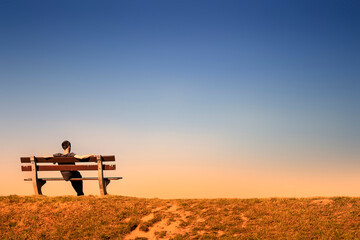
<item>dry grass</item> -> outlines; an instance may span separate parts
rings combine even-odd
[[[325,199],[315,198],[306,198],[296,199],[292,198],[252,199],[199,199],[177,200],[146,199],[116,196],[108,196],[103,198],[91,196],[81,197],[33,197],[8,196],[0,198],[0,239],[166,239],[360,239],[360,198],[349,198],[341,197]]]

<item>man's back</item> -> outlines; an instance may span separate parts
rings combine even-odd
[[[61,153],[57,153],[53,154],[53,157],[74,157],[76,154],[72,152],[65,154]],[[57,163],[60,165],[75,165],[75,163]]]

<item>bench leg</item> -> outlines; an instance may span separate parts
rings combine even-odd
[[[105,188],[110,182],[110,180],[106,179],[104,179],[105,183]]]
[[[102,196],[107,195],[106,186],[109,184],[105,182],[108,179],[104,179],[103,172],[103,167],[102,158],[99,154],[97,157],[98,169],[98,178],[100,191],[100,195]]]
[[[32,178],[33,186],[35,194],[36,195],[42,195],[42,191],[41,190],[42,186],[46,183],[46,181],[39,179],[38,180],[37,167],[36,160],[34,156],[31,156],[30,159],[32,167]]]
[[[101,196],[107,195],[107,194],[106,185],[107,187],[106,180],[104,179],[99,179],[99,183],[100,193]]]
[[[42,186],[46,183],[46,181],[38,179],[33,179],[33,186],[35,194],[36,195],[42,195],[42,191],[41,190]]]
[[[106,188],[107,186],[110,182],[110,180],[102,178],[99,178],[99,185],[100,191],[100,195],[103,196],[107,195],[107,190]]]

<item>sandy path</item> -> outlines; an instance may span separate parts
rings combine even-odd
[[[130,240],[138,238],[157,239],[167,239],[174,238],[178,234],[183,235],[191,231],[193,226],[187,226],[181,225],[188,221],[189,216],[191,216],[191,212],[179,208],[178,204],[174,202],[175,203],[169,203],[168,205],[154,209],[151,213],[143,217],[139,226],[124,238],[126,240]],[[143,228],[140,230],[141,226],[152,221],[159,214],[162,216],[160,221],[156,222],[152,225],[149,225],[147,233]],[[246,228],[249,221],[249,218],[242,213],[240,216],[243,221],[241,225],[242,228]],[[195,220],[193,220],[195,224],[198,223],[204,223],[206,220],[200,217]],[[218,238],[225,233],[218,229],[217,236]],[[201,235],[206,233],[204,230],[197,232]],[[201,211],[207,211],[205,209]],[[222,209],[218,209],[219,211]]]
[[[133,231],[129,235],[125,236],[125,240],[135,239],[137,237],[144,237],[150,239],[159,239],[156,235],[162,232],[166,232],[166,235],[160,239],[168,239],[177,235],[178,234],[183,234],[187,231],[179,227],[181,220],[185,220],[187,215],[188,216],[191,214],[189,213],[178,209],[178,205],[176,203],[171,205],[171,207],[167,209],[163,209],[167,207],[158,208],[153,210],[150,214],[142,218],[142,222],[146,222],[151,220],[155,217],[155,213],[161,210],[164,214],[166,216],[174,214],[178,214],[180,217],[180,219],[176,219],[172,222],[170,222],[168,217],[163,218],[162,220],[156,223],[151,227],[149,227],[149,231],[145,232],[140,230],[140,225]]]

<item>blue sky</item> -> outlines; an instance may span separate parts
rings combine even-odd
[[[353,169],[357,167],[360,139],[360,80],[360,27],[360,4],[355,1],[94,1],[0,1],[0,98],[2,146],[9,158],[1,160],[2,168],[17,169],[16,160],[20,155],[43,154],[60,150],[58,146],[64,138],[75,141],[78,147],[77,152],[102,151],[119,156],[124,167],[131,161],[139,165],[147,164],[151,167],[158,157],[175,165],[185,161],[189,168],[196,165],[213,167],[224,166],[235,169],[246,166],[255,173],[257,167],[272,166],[280,173],[293,168],[303,169],[304,174],[311,169],[320,170],[324,163],[336,172],[336,168]],[[130,148],[145,153],[141,160],[125,150]],[[185,158],[184,149],[197,156],[190,164]],[[208,163],[209,156],[211,151],[217,148],[219,156]],[[184,158],[172,159],[170,153],[160,155],[167,149],[173,149],[172,155]],[[128,195],[151,196],[146,193],[128,191]],[[291,195],[310,195],[301,188]],[[241,191],[232,195],[240,197],[247,194]],[[263,196],[260,189],[251,196]],[[131,172],[136,180],[136,170]],[[276,195],[276,190],[268,194]]]

